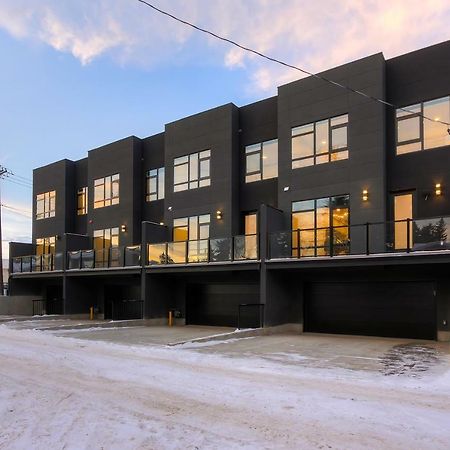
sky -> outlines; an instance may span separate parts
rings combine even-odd
[[[65,158],[75,160],[85,157],[88,150],[130,135],[144,137],[163,131],[165,123],[229,102],[241,106],[276,94],[277,86],[302,77],[300,73],[264,60],[200,33],[155,12],[136,0],[0,0],[0,53],[2,60],[0,75],[0,163],[23,180],[32,180],[32,169]],[[450,3],[446,0],[259,0],[154,0],[153,4],[198,25],[260,51],[313,72],[317,72],[378,52],[388,58],[450,39]],[[3,252],[7,257],[7,241],[31,242],[31,187],[17,184],[18,178],[11,177],[1,182],[3,238]]]

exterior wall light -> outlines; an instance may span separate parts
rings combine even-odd
[[[164,226],[164,222],[160,222],[159,225]]]
[[[216,218],[217,220],[221,220],[222,218],[222,211],[218,210],[216,212]]]
[[[435,195],[438,196],[442,195],[442,190],[440,182],[439,184],[438,182],[435,186]]]
[[[121,232],[126,232],[127,230],[127,226],[124,224],[122,224],[120,228],[121,230]]]
[[[362,192],[362,199],[364,202],[368,201],[369,195],[367,188],[366,190],[365,188]]]

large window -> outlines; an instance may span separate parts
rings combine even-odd
[[[292,169],[300,168],[317,164],[321,164],[339,160],[348,159],[347,129],[348,127],[348,114],[296,127],[291,129],[292,141]]]
[[[120,178],[119,174],[115,174],[110,176],[105,177],[94,180],[94,208],[99,208],[119,204],[119,184]]]
[[[246,177],[245,179],[246,183],[268,179],[278,177],[278,139],[273,140],[251,145],[245,147],[246,161]]]
[[[36,253],[38,256],[48,254],[54,254],[55,252],[55,245],[56,239],[55,235],[50,237],[38,238],[36,240]]]
[[[93,235],[94,239],[95,261],[95,267],[105,267],[108,265],[109,257],[109,249],[114,247],[118,247],[119,243],[119,227],[107,228],[109,229],[94,230]]]
[[[183,190],[194,189],[201,187],[209,186],[211,182],[210,177],[210,161],[211,153],[209,149],[201,152],[188,155],[174,159],[174,192],[185,191]]]
[[[408,235],[409,233],[409,246],[412,247],[413,237],[412,226],[412,222],[408,223],[407,219],[412,219],[413,211],[413,193],[409,193],[405,194],[394,195],[394,247],[396,250],[408,248]],[[408,226],[410,228],[408,233]]]
[[[146,201],[153,201],[157,200],[164,199],[165,190],[165,170],[163,166],[162,168],[154,169],[147,171],[146,176]]]
[[[437,99],[404,107],[396,111],[397,147],[397,155],[398,155],[450,145],[450,136],[447,130],[447,126],[438,121],[450,122],[450,96]]]
[[[37,220],[49,218],[55,216],[56,200],[56,191],[51,191],[49,192],[41,193],[36,196],[36,218]]]
[[[348,254],[349,238],[349,195],[338,196],[302,201],[292,202],[292,250],[293,256],[321,256],[330,254],[330,248],[333,247],[333,254]],[[331,235],[332,233],[333,239],[331,244]]]
[[[189,262],[195,262],[207,260],[210,219],[209,213],[204,215],[187,217],[174,219],[173,224],[173,238],[174,242],[187,241],[187,253]]]
[[[77,190],[77,215],[83,215],[87,214],[88,208],[88,191],[87,187],[84,187]]]

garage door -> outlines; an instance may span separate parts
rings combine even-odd
[[[237,327],[238,317],[238,310],[239,304],[255,303],[259,303],[259,285],[255,284],[211,284],[205,285],[197,284],[188,286],[186,310],[186,320],[187,324]],[[256,319],[259,313],[258,309],[254,307],[254,313]]]
[[[433,284],[425,282],[406,282],[364,283],[313,283],[307,287],[305,303],[305,331],[314,332],[367,335],[424,339],[435,339],[436,333],[436,317]]]

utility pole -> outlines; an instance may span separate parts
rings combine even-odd
[[[4,291],[3,269],[3,254],[2,247],[3,243],[2,238],[2,216],[1,211],[2,207],[1,200],[1,186],[0,188],[0,295],[3,295]],[[7,169],[1,165],[0,166],[0,180],[1,180],[7,176],[12,173]]]

